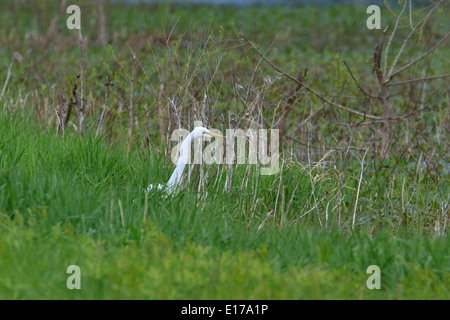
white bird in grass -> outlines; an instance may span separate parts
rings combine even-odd
[[[150,184],[146,190],[150,192],[152,189],[156,188],[159,190],[165,190],[167,194],[171,194],[179,188],[181,183],[182,174],[187,163],[188,163],[190,154],[191,144],[195,139],[203,137],[204,135],[208,135],[213,137],[222,138],[226,139],[226,137],[213,133],[206,128],[202,127],[195,127],[194,129],[182,142],[176,167],[174,171],[166,185],[157,184],[157,186]]]

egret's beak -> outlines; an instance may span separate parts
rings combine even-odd
[[[227,137],[223,136],[210,132],[205,132],[208,134],[214,137],[221,138],[227,139],[225,138]]]

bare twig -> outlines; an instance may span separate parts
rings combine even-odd
[[[98,135],[102,127],[103,122],[106,111],[107,102],[108,94],[108,87],[113,85],[110,80],[110,79],[107,78],[107,80],[105,83],[105,100],[102,112],[99,123],[96,133],[95,137],[98,137]]]
[[[402,15],[406,7],[406,0],[400,13],[397,17],[393,31],[390,36],[388,42],[386,46],[385,52],[384,63],[384,74],[386,74],[387,70],[388,52],[394,36],[396,32],[400,18]]]
[[[387,86],[392,86],[411,83],[417,82],[430,80],[441,79],[445,78],[450,77],[450,74],[446,74],[446,75],[433,76],[420,78],[415,79],[411,79],[402,81],[399,81],[387,84]]]
[[[255,76],[263,57],[261,57],[253,71],[252,74],[250,81],[248,84],[247,89],[245,100],[245,103],[247,103],[249,98],[250,92],[251,87],[254,81]],[[277,39],[275,38],[271,45],[269,47],[264,54],[264,55],[267,54],[275,43]]]
[[[344,59],[344,63],[352,78],[355,83],[361,92],[365,95],[371,98],[379,98],[377,97],[372,95],[366,92],[360,85],[356,79],[349,66],[347,62]]]
[[[129,137],[127,145],[127,153],[129,153],[131,149],[131,145],[133,129],[134,111],[133,101],[134,87],[134,80],[135,82],[134,75],[134,66],[136,58],[136,55],[130,46],[130,50],[132,55],[132,63],[130,91],[129,115],[128,136]]]
[[[367,153],[370,148],[370,145],[366,150],[361,161],[361,168],[360,177],[358,185],[357,193],[356,198],[353,215],[352,225],[352,229],[354,229],[355,225],[356,216],[356,212],[358,203],[360,190],[363,177],[364,167],[364,161]]]
[[[409,21],[411,29],[415,28],[413,27],[412,16],[412,0],[410,0],[409,3]]]
[[[78,132],[80,133],[83,131],[84,119],[84,77],[86,66],[84,50],[83,38],[82,33],[80,28],[79,31],[79,38],[81,53],[81,63],[80,84],[80,96],[78,108],[77,112],[78,114]]]
[[[0,100],[2,100],[6,89],[11,75],[11,71],[13,62],[11,61],[10,65],[9,65],[6,79],[0,96]]]
[[[406,45],[414,34],[418,27],[422,25],[423,22],[424,24],[427,20],[442,2],[442,0],[435,5],[430,10],[424,18],[416,24],[410,33],[405,39],[394,60],[391,66],[388,75],[384,78],[386,79],[384,83],[386,83],[391,80],[394,76],[393,71],[404,49]],[[398,71],[394,74],[397,74],[401,71]],[[403,71],[406,68],[402,68]],[[423,58],[423,57],[419,59],[417,61]]]
[[[66,9],[67,1],[68,0],[61,0],[58,9],[56,16],[53,18],[48,29],[42,45],[44,49],[48,47],[50,41],[54,36],[57,30],[57,24],[60,18],[64,13]]]
[[[99,28],[98,43],[101,45],[106,45],[108,41],[108,39],[106,29],[106,22],[104,10],[104,1],[102,0],[98,0],[97,5],[98,18],[99,24]]]
[[[351,109],[339,104],[335,103],[324,97],[324,96],[308,86],[306,84],[292,76],[282,70],[268,59],[261,52],[244,34],[241,34],[242,38],[262,57],[262,59],[278,72],[289,79],[301,85],[308,91],[323,101],[333,106],[351,113],[364,117],[364,113],[356,110]],[[366,114],[366,118],[380,120],[384,118],[369,114]]]
[[[399,69],[395,72],[392,73],[392,70],[386,79],[385,84],[386,84],[394,77],[417,62],[421,60],[430,54],[436,49],[444,43],[450,35],[450,32],[446,32],[448,33],[435,45],[429,50],[417,58],[408,63]]]
[[[280,190],[282,183],[282,175],[284,164],[284,160],[283,160],[280,172],[280,179],[277,193],[276,202],[275,200],[274,217],[275,217],[277,213],[276,210],[277,212],[278,197],[279,199]]]

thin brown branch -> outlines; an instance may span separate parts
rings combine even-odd
[[[351,70],[347,62],[344,59],[344,63],[352,78],[355,83],[361,92],[365,95],[371,98],[377,98],[377,97],[370,94],[364,90],[358,82]]]
[[[136,55],[134,51],[133,51],[130,46],[130,50],[132,55],[132,63],[130,90],[129,114],[129,116],[128,136],[129,136],[127,147],[127,153],[129,153],[131,149],[132,136],[133,130],[134,110],[133,100],[135,80],[134,77],[134,68],[136,57]]]
[[[392,32],[390,37],[386,46],[385,52],[384,63],[384,74],[386,74],[387,70],[387,66],[388,54],[390,46],[392,42],[392,40],[396,32],[400,18],[405,10],[407,1],[406,2],[405,0],[404,5],[400,13],[397,17],[394,28],[393,32]]]
[[[67,0],[62,0],[58,6],[58,10],[56,15],[52,20],[48,29],[42,45],[44,49],[47,48],[52,38],[53,38],[57,31],[57,24],[59,20],[66,10]]]
[[[441,79],[445,78],[450,77],[450,74],[446,74],[446,75],[433,76],[407,80],[394,82],[386,85],[389,86],[393,86],[398,85],[411,83],[423,81],[433,80],[437,79]]]
[[[2,100],[6,89],[11,75],[11,71],[13,63],[13,61],[11,61],[10,65],[9,65],[7,74],[5,82],[0,96],[0,100]]]
[[[81,54],[81,62],[80,83],[80,96],[78,108],[77,112],[79,125],[78,130],[79,133],[82,133],[83,129],[84,121],[84,78],[86,66],[86,62],[85,58],[84,49],[83,37],[82,34],[81,29],[79,29],[79,39]]]
[[[282,70],[268,59],[265,56],[242,32],[241,34],[242,38],[254,49],[257,54],[261,56],[263,60],[271,66],[271,67],[284,76],[293,81],[304,87],[309,92],[330,105],[348,112],[354,114],[364,117],[364,115],[368,118],[377,120],[381,120],[383,118],[378,116],[367,114],[365,115],[365,113],[345,107],[345,106],[335,103],[324,97],[324,96],[308,86],[306,84],[292,76]]]
[[[424,18],[416,24],[410,33],[405,39],[394,60],[391,66],[388,74],[385,79],[386,79],[384,83],[386,83],[391,80],[394,76],[393,71],[403,51],[410,39],[414,34],[418,27],[425,23],[431,15],[439,6],[442,2],[442,0],[437,3],[437,4],[433,6]],[[398,71],[395,73],[398,74]]]
[[[445,42],[450,35],[450,32],[446,32],[448,33],[435,45],[429,50],[417,58],[408,63],[395,72],[388,76],[385,82],[385,84],[386,84],[393,78],[397,75],[417,62],[421,60],[430,54]]]
[[[109,80],[107,76],[105,84],[105,100],[99,123],[96,133],[95,137],[97,137],[102,127],[104,118],[106,111],[107,102],[108,96],[108,87],[113,86],[113,84],[110,79]]]
[[[374,72],[377,78],[378,83],[381,87],[384,81],[384,75],[382,71],[381,70],[381,57],[382,51],[384,44],[386,33],[388,29],[388,27],[386,27],[383,32],[383,35],[379,44],[378,42],[377,44],[373,54],[373,60],[374,64],[372,72]]]
[[[410,0],[409,3],[409,21],[411,29],[415,28],[413,27],[412,16],[412,0]]]
[[[390,120],[400,120],[404,121],[412,116],[420,113],[427,110],[434,111],[438,109],[438,108],[423,107],[423,108],[416,110],[402,116],[400,116],[394,119],[387,119]],[[337,124],[349,126],[354,126],[356,127],[362,125],[371,125],[376,124],[383,123],[387,120],[385,119],[381,120],[376,120],[367,122],[351,123],[339,123]]]
[[[106,28],[106,22],[104,8],[104,1],[102,0],[98,0],[97,5],[98,18],[99,28],[98,36],[97,40],[100,45],[106,45],[108,41],[107,33]]]

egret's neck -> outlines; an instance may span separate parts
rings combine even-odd
[[[191,144],[193,140],[193,135],[191,132],[182,142],[176,167],[167,184],[168,187],[172,187],[180,184],[181,182],[182,174],[186,165],[189,161],[190,158]]]

